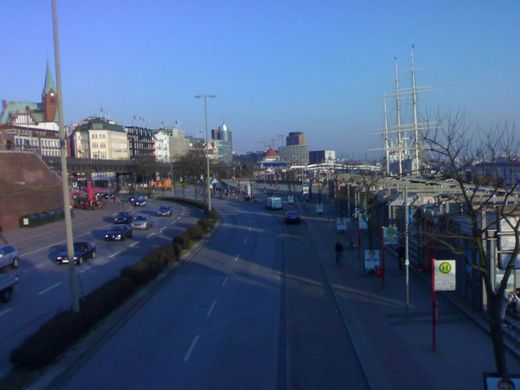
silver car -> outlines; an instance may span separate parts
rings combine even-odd
[[[146,215],[139,214],[135,216],[134,216],[133,220],[131,224],[132,228],[137,229],[142,229],[144,230],[153,227],[153,221]]]
[[[19,264],[19,253],[13,246],[9,245],[0,245],[0,268],[4,268],[10,266],[13,268],[18,268]]]

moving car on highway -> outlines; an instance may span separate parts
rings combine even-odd
[[[172,214],[172,208],[167,206],[160,206],[158,210],[157,211],[157,215],[160,216],[171,216]]]
[[[291,210],[293,211],[287,211],[285,215],[285,219],[284,220],[286,224],[300,224],[301,220],[299,215],[297,211]]]
[[[137,229],[141,229],[145,230],[149,228],[153,227],[153,222],[148,215],[139,214],[134,217],[132,222],[131,224],[132,228]]]
[[[105,240],[108,241],[118,241],[123,240],[127,238],[132,238],[133,234],[133,231],[131,227],[127,225],[121,224],[117,225],[115,225],[105,232]]]
[[[13,273],[7,272],[0,272],[0,298],[3,302],[7,303],[7,302],[11,301],[13,292],[14,292],[18,284],[18,275]]]
[[[132,216],[127,212],[119,212],[113,216],[113,223],[116,224],[127,224],[131,223],[132,219]]]
[[[74,259],[75,263],[81,265],[86,260],[92,258],[92,259],[96,257],[96,247],[94,243],[84,242],[74,242]],[[57,264],[68,263],[69,261],[67,253],[67,248],[59,252],[55,257],[55,261]]]
[[[14,268],[18,268],[19,264],[19,252],[11,245],[0,245],[0,268],[10,267]]]

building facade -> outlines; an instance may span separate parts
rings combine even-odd
[[[128,143],[130,156],[130,159],[149,158],[154,158],[155,154],[155,141],[154,134],[153,130],[146,128],[134,126],[125,126],[125,130],[127,134]]]
[[[335,151],[331,150],[321,150],[319,151],[309,151],[309,164],[334,163],[336,160],[336,155]]]
[[[309,165],[309,148],[306,142],[305,137],[303,132],[290,132],[286,139],[286,145],[279,147],[278,152],[280,156],[281,160],[285,161],[291,165]]]
[[[129,159],[130,156],[127,135],[124,127],[111,120],[107,120],[103,118],[93,117],[81,122],[74,131],[71,138],[73,139],[73,153],[76,158],[84,158],[115,160]]]
[[[211,133],[212,141],[214,149],[214,153],[216,154],[215,159],[221,162],[226,163],[231,163],[233,158],[232,132],[224,122],[220,127],[216,129],[212,129]]]
[[[174,128],[169,129],[167,128],[159,129],[155,134],[155,156],[158,161],[169,162],[177,161],[187,153],[186,139],[183,130]]]

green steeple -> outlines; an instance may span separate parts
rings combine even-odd
[[[47,62],[47,65],[45,83],[43,93],[44,94],[48,94],[51,90],[56,93],[56,88],[55,88],[51,72],[49,64],[49,62]]]

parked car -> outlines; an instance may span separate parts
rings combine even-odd
[[[133,220],[131,224],[132,228],[137,229],[141,229],[145,230],[149,228],[153,227],[153,221],[147,215],[139,214],[133,218]]]
[[[116,241],[123,240],[127,238],[132,238],[133,234],[133,230],[130,226],[126,225],[118,224],[120,225],[115,225],[105,232],[105,240],[110,241]]]
[[[19,252],[11,245],[7,244],[5,245],[0,245],[0,268],[4,268],[9,266],[13,268],[19,268]]]
[[[74,259],[75,263],[80,265],[86,260],[92,258],[92,259],[96,257],[96,247],[94,243],[84,242],[74,242]],[[55,257],[56,264],[68,263],[69,261],[66,247],[64,250],[59,252]]]
[[[338,217],[336,220],[336,232],[339,233],[347,233],[347,219]]]
[[[18,283],[18,275],[13,273],[7,272],[0,272],[0,298],[3,302],[7,303],[7,302],[11,301],[13,293],[17,287]]]
[[[172,208],[168,206],[160,206],[158,210],[157,211],[157,215],[162,216],[171,216],[172,214]]]
[[[113,223],[116,224],[130,224],[132,220],[132,216],[127,212],[118,212],[120,213],[116,213],[113,217]]]
[[[285,214],[285,218],[284,220],[286,224],[300,224],[301,220],[299,215],[297,211],[291,210],[293,211],[287,211]]]

